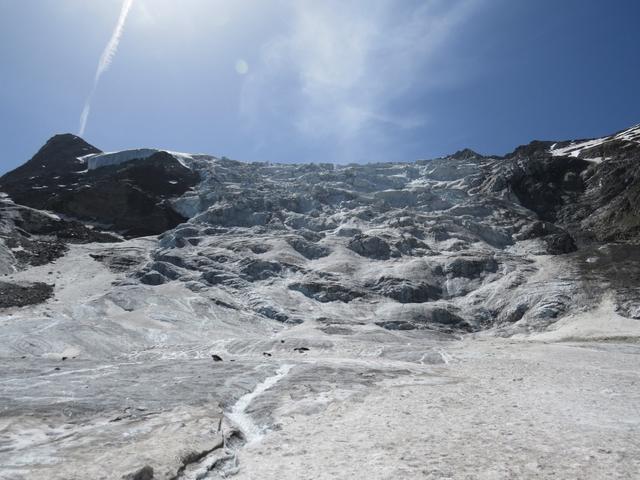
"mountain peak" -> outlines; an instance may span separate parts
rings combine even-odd
[[[474,158],[483,157],[480,154],[468,148],[464,148],[464,149],[456,151],[456,152],[448,157],[458,160],[465,160]]]
[[[33,176],[47,176],[64,174],[85,169],[85,163],[78,158],[91,153],[101,153],[101,151],[78,136],[68,133],[53,135],[28,162],[0,178],[2,184],[18,182]]]
[[[76,153],[80,155],[92,153],[100,153],[101,151],[87,142],[82,138],[74,134],[68,133],[62,133],[51,136],[32,159],[35,158],[44,153],[58,157],[66,155],[72,155]]]

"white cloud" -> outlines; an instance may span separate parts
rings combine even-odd
[[[416,87],[423,88],[437,80],[438,72],[429,72],[429,66],[464,20],[468,18],[479,0],[428,0],[419,2],[384,0],[328,0],[321,2],[309,0],[291,0],[287,7],[291,15],[291,29],[270,41],[262,48],[259,64],[255,65],[244,86],[240,110],[252,120],[275,111],[291,117],[292,124],[304,135],[321,138],[328,137],[347,144],[357,138],[365,131],[370,132],[380,127],[407,129],[419,127],[428,120],[426,115],[394,114],[393,103]]]
[[[91,103],[101,77],[109,68],[116,54],[124,29],[129,12],[134,0],[124,0],[122,6],[118,20],[109,41],[105,47],[99,60],[95,75],[92,89],[85,102],[80,118],[79,136],[84,135],[91,107]]]

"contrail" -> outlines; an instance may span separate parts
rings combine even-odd
[[[80,126],[78,135],[81,136],[84,134],[91,107],[92,100],[101,77],[109,68],[117,51],[120,40],[123,32],[127,17],[134,0],[124,0],[118,20],[111,37],[104,50],[100,58],[96,71],[93,84],[91,91],[86,100],[80,118]]]

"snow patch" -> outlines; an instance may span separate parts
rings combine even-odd
[[[621,132],[617,134],[612,137],[614,139],[624,140],[633,142],[640,143],[640,124],[635,126]]]
[[[583,150],[598,146],[608,141],[616,140],[620,140],[637,143],[640,143],[640,124],[614,135],[580,142],[572,142],[567,146],[560,148],[556,148],[557,143],[552,144],[548,151],[554,156],[564,156],[579,157]],[[593,158],[591,159],[584,159],[598,163],[602,162],[602,158]]]
[[[581,154],[582,150],[592,148],[600,145],[609,139],[609,137],[600,138],[577,143],[573,142],[568,146],[561,148],[554,149],[550,149],[550,153],[554,156],[566,156],[577,157]]]

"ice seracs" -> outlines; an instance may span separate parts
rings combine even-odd
[[[161,149],[142,148],[140,149],[134,149],[110,152],[88,154],[78,158],[79,161],[87,163],[88,170],[94,170],[102,167],[118,165],[135,160],[142,160],[148,158],[157,153],[161,152],[165,152],[173,156],[180,163],[185,166],[192,160],[192,155],[187,153],[177,152]]]
[[[142,149],[135,149],[95,154],[91,154],[81,157],[87,161],[88,170],[95,170],[95,169],[107,166],[118,165],[130,161],[138,159],[144,159],[149,157],[154,154],[159,152],[161,150],[144,148]]]

